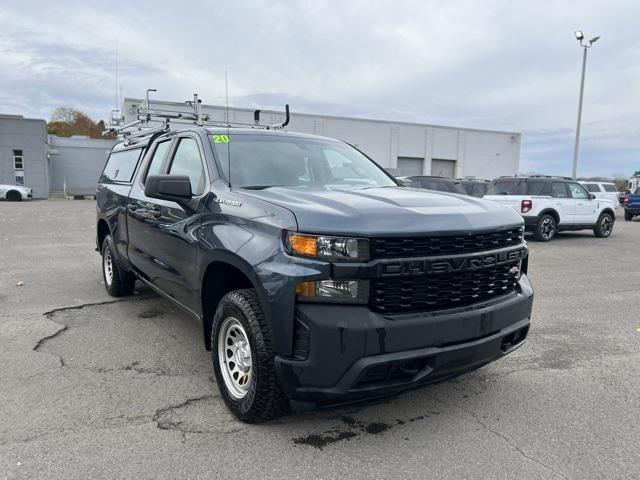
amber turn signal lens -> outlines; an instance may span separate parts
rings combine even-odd
[[[297,295],[305,297],[311,297],[316,295],[316,282],[311,281],[309,282],[302,282],[297,284],[295,290]]]
[[[317,256],[317,237],[313,236],[304,235],[296,234],[289,234],[289,244],[293,252],[300,255],[313,256]]]

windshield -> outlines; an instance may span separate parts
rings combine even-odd
[[[264,188],[272,186],[330,187],[346,188],[357,187],[393,186],[397,185],[382,169],[354,148],[341,142],[279,135],[264,135],[231,134],[227,135],[211,135],[211,141],[225,175],[233,187]]]

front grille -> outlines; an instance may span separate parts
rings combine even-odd
[[[519,226],[506,229],[480,233],[463,233],[452,235],[437,235],[426,237],[404,237],[372,238],[371,243],[371,253],[373,258],[399,258],[482,252],[489,250],[498,249],[521,244],[523,240],[523,228]]]
[[[517,289],[518,271],[519,260],[490,267],[452,273],[446,273],[378,279],[371,280],[370,301],[370,307],[382,312],[431,311],[471,305],[513,292]]]

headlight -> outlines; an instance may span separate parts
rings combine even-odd
[[[292,254],[323,259],[338,261],[365,261],[369,259],[369,241],[365,239],[348,237],[322,236],[303,234],[288,232],[285,237],[285,244],[288,252]]]
[[[296,284],[296,294],[299,301],[334,303],[346,303],[363,304],[368,302],[368,281],[364,280],[338,280],[328,279],[330,280],[307,281]]]

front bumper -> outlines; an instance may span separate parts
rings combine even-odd
[[[296,327],[306,329],[303,346],[295,351],[306,359],[276,356],[276,370],[286,392],[291,399],[331,403],[336,403],[384,395],[435,382],[472,370],[508,354],[523,343],[528,331],[532,306],[533,292],[528,278],[523,275],[517,292],[473,306],[436,312],[387,315],[377,313],[364,306],[313,304],[298,304],[296,308]]]

